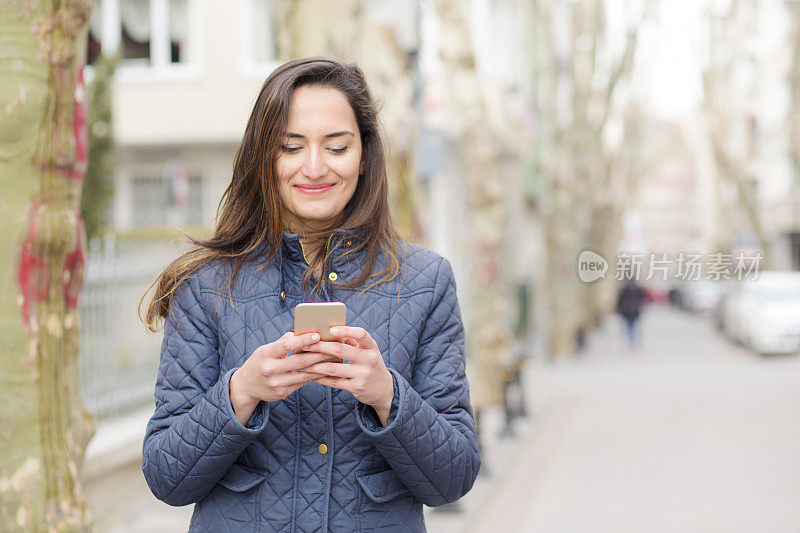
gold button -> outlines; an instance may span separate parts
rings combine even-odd
[[[346,246],[349,247],[351,246],[352,242],[353,241],[349,240],[346,242]]]
[[[328,278],[329,276],[329,280],[334,281],[336,281],[338,277],[337,273],[335,272],[330,272]]]
[[[282,301],[285,301],[285,292],[283,291],[280,292],[280,297]]]
[[[327,453],[327,446],[323,443],[324,444],[319,444],[318,449],[319,453],[323,455]]]

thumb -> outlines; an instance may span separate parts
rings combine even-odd
[[[274,341],[260,346],[258,347],[257,351],[261,357],[268,358],[282,358],[286,357],[289,350],[284,349],[290,336],[294,336],[292,332],[287,332]]]

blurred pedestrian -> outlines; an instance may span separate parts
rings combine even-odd
[[[630,347],[637,348],[641,346],[641,334],[639,325],[639,321],[645,299],[644,290],[632,279],[627,279],[619,293],[616,306],[616,310],[621,316],[625,323],[625,333]]]
[[[189,531],[400,531],[425,531],[422,505],[437,506],[457,500],[473,486],[481,463],[465,371],[463,327],[451,263],[432,251],[399,240],[389,214],[386,167],[376,107],[359,67],[326,58],[305,58],[277,67],[263,83],[235,158],[232,180],[224,195],[213,238],[193,241],[196,246],[174,261],[155,281],[156,291],[144,319],[152,329],[160,319],[166,320],[155,394],[155,411],[147,427],[143,453],[143,474],[156,497],[172,505],[196,504]],[[321,341],[318,333],[293,334],[294,305],[310,300],[345,302],[348,325],[330,329],[338,342]]]

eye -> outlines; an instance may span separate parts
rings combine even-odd
[[[281,148],[284,152],[290,153],[294,153],[302,148],[298,146],[288,146],[282,145]]]
[[[347,150],[347,146],[339,148],[334,148],[332,147],[328,149],[335,154],[342,154]]]

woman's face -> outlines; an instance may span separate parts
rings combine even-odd
[[[276,164],[279,194],[289,230],[294,231],[303,226],[316,227],[331,223],[340,214],[355,191],[359,175],[363,168],[361,161],[362,148],[359,130],[353,110],[343,93],[336,89],[328,87],[301,86],[295,89],[291,100],[288,123]]]

